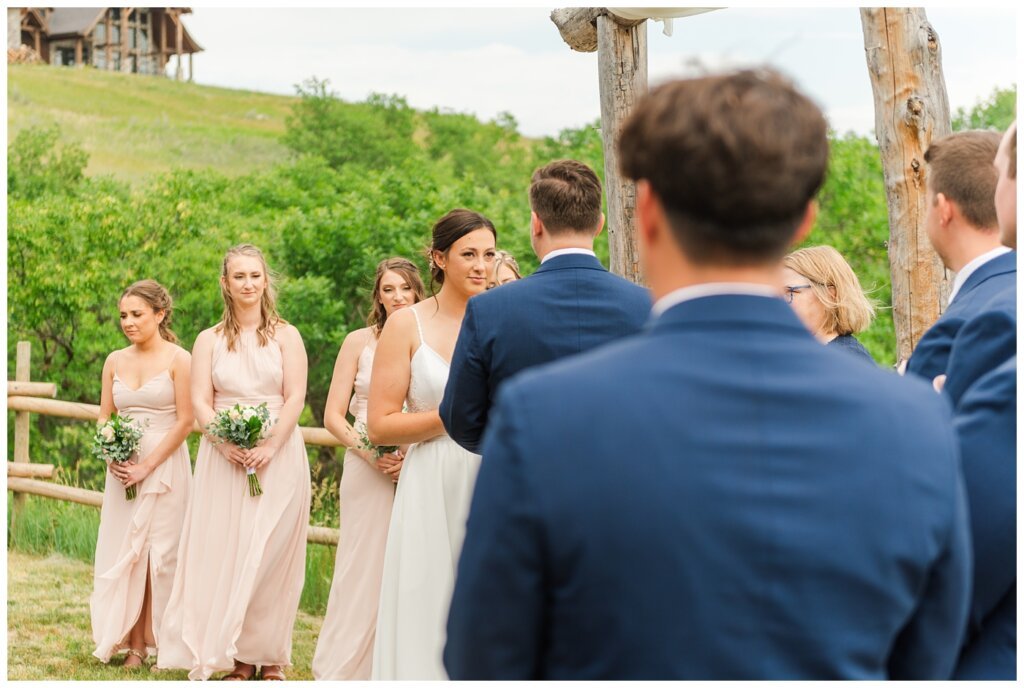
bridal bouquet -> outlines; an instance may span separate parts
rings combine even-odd
[[[358,423],[355,428],[359,434],[360,440],[359,448],[372,453],[374,456],[374,460],[379,460],[385,453],[395,453],[399,447],[395,445],[375,445],[370,441],[365,424]]]
[[[95,457],[103,460],[108,463],[112,461],[123,463],[130,461],[137,453],[143,433],[143,427],[130,417],[113,413],[106,422],[98,423],[93,439],[92,452]],[[137,485],[132,485],[125,488],[126,500],[134,500],[137,495]]]
[[[256,406],[241,406],[237,404],[231,408],[219,411],[205,429],[208,434],[219,439],[219,443],[230,442],[244,449],[252,449],[268,436],[271,425],[270,414],[266,402]],[[250,496],[257,496],[263,493],[254,468],[246,468]]]

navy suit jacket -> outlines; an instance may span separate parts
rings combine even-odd
[[[979,313],[965,322],[953,340],[947,370],[947,379],[942,389],[956,406],[967,389],[985,374],[993,370],[1016,354],[1016,301],[1016,287],[1015,282],[984,305]]]
[[[955,426],[960,439],[963,469],[970,511],[970,521],[974,558],[974,581],[967,639],[954,675],[955,679],[996,680],[1014,680],[1016,676],[1016,399],[1016,359],[1015,355],[972,385],[963,396],[956,413]]]
[[[615,339],[638,332],[649,318],[651,303],[649,291],[608,272],[594,256],[568,253],[545,262],[530,276],[475,296],[469,301],[453,356],[448,380],[439,411],[447,433],[468,451],[480,453],[479,445],[498,389],[503,381],[524,369],[592,349]]]
[[[982,311],[987,303],[1007,288],[1015,288],[1016,272],[1016,252],[1012,251],[998,256],[984,264],[970,275],[946,310],[921,338],[908,361],[907,370],[930,381],[939,374],[948,374],[948,364],[953,341],[963,324]]]
[[[963,484],[950,406],[925,383],[870,367],[847,353],[819,345],[782,299],[724,294],[682,302],[665,312],[648,331],[567,360],[529,370],[503,385],[486,437],[448,620],[445,665],[452,679],[865,679],[950,677],[962,641],[970,593],[970,546]]]

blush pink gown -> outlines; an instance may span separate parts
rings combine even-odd
[[[395,483],[351,451],[347,451],[344,460],[344,469],[339,491],[341,511],[340,535],[327,612],[320,632],[312,665],[315,680],[367,680],[371,678],[373,651],[386,540],[395,493]],[[370,378],[375,349],[367,345],[359,356],[353,394],[349,410],[357,422],[365,425]]]
[[[256,471],[264,494],[250,497],[245,469],[225,459],[204,435],[198,451],[193,492],[180,545],[178,569],[162,629],[158,667],[188,669],[191,680],[207,679],[215,672],[232,670],[235,660],[256,665],[290,665],[293,628],[303,583],[310,500],[310,471],[302,435],[295,426],[271,461]],[[224,336],[216,335],[212,360],[215,411],[221,411],[238,403],[244,406],[266,402],[274,421],[283,405],[282,352],[274,340],[261,347],[255,333],[242,333],[234,351],[229,351]]]
[[[171,455],[136,487],[137,498],[130,501],[126,499],[124,486],[107,471],[95,557],[94,591],[90,599],[91,620],[96,657],[106,663],[115,652],[127,649],[127,635],[141,614],[148,570],[150,579],[152,624],[145,629],[145,642],[150,654],[160,645],[158,632],[169,598],[176,568],[179,539],[187,507],[192,478],[187,446],[183,442]],[[142,458],[157,447],[177,421],[174,384],[168,371],[164,371],[133,390],[115,374],[112,388],[114,404],[119,413],[146,425],[138,453]]]

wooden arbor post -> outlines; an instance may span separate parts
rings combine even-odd
[[[553,10],[551,17],[569,47],[580,52],[598,52],[601,110],[602,143],[604,151],[604,182],[608,211],[607,223],[611,271],[636,283],[642,283],[636,240],[635,215],[635,184],[621,177],[615,143],[621,124],[631,111],[637,99],[647,92],[647,55],[646,20],[627,20],[616,17],[603,8],[568,8]]]
[[[882,160],[887,195],[890,229],[888,250],[892,279],[893,318],[897,340],[898,359],[905,361],[924,332],[944,310],[950,286],[942,261],[931,246],[924,224],[927,207],[926,172],[924,152],[933,140],[951,134],[949,104],[943,76],[938,35],[928,22],[923,8],[862,8],[860,12],[868,68],[874,93],[876,134]]]

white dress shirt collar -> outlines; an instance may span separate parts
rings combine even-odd
[[[545,255],[540,264],[542,264],[553,258],[564,255],[577,254],[592,256],[596,258],[595,252],[591,250],[580,248],[565,248],[554,250]]]
[[[715,295],[748,295],[781,298],[779,288],[761,284],[742,282],[738,283],[728,282],[715,282],[694,285],[675,290],[660,298],[652,307],[652,317],[659,317],[667,310],[683,302],[698,298]]]
[[[968,278],[976,271],[985,264],[995,258],[1012,250],[1004,246],[1000,246],[978,256],[962,267],[960,271],[956,274],[950,294],[948,304],[952,302]]]

